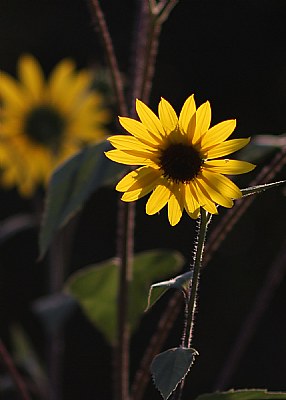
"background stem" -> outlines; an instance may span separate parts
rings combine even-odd
[[[258,325],[265,311],[268,307],[275,292],[280,283],[282,282],[286,272],[286,239],[282,245],[281,249],[271,266],[263,284],[252,306],[241,327],[235,342],[219,375],[214,390],[221,390],[225,389],[230,385],[232,377],[247,347],[255,333]]]
[[[0,359],[2,359],[5,366],[12,379],[13,380],[19,395],[22,400],[31,400],[31,398],[29,394],[25,383],[14,364],[13,360],[3,343],[1,339],[0,340]]]

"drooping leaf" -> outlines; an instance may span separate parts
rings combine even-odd
[[[262,192],[268,189],[269,189],[286,184],[286,180],[282,180],[284,181],[279,181],[277,182],[259,185],[242,189],[241,190],[243,197]]]
[[[112,162],[104,156],[104,151],[108,150],[108,145],[105,141],[100,143],[90,146],[70,158],[55,171],[52,176],[49,185],[47,193],[45,208],[40,234],[40,257],[42,257],[51,243],[56,231],[65,225],[71,217],[79,211],[84,203],[95,190],[104,185],[109,184],[113,181],[127,168],[119,164]]]
[[[151,367],[151,371],[154,383],[157,388],[160,392],[164,400],[168,399],[177,386],[185,377],[189,371],[194,361],[195,356],[199,353],[195,350],[196,349],[179,347],[170,349],[156,356],[152,362]]]
[[[225,392],[219,392],[208,394],[201,395],[195,400],[271,400],[286,399],[286,393],[278,392],[269,392],[266,390],[249,389],[251,390],[232,390]]]
[[[150,287],[149,291],[147,304],[146,311],[153,306],[166,291],[172,288],[174,289],[178,289],[182,291],[186,290],[188,286],[193,274],[190,271],[178,276],[176,276],[176,277],[166,281],[162,281],[154,284]]]
[[[75,297],[78,301],[86,315],[90,320],[104,335],[110,343],[114,343],[116,336],[116,319],[117,297],[119,268],[117,259],[112,259],[102,263],[89,266],[78,271],[69,278],[66,284],[67,291]],[[155,250],[148,251],[135,255],[133,265],[133,279],[130,290],[129,319],[131,332],[134,331],[144,311],[149,288],[153,281],[163,276],[167,276],[175,273],[182,268],[184,262],[183,258],[178,252],[167,250]]]

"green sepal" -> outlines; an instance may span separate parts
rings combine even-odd
[[[176,277],[166,281],[162,281],[154,284],[152,285],[151,286],[149,290],[147,306],[145,311],[149,310],[161,297],[167,290],[172,289],[176,289],[180,290],[184,293],[186,292],[189,286],[190,280],[192,279],[193,273],[190,271],[183,274],[176,276]],[[155,291],[153,290],[156,289]]]

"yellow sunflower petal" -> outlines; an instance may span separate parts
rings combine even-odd
[[[147,145],[143,143],[134,137],[133,137],[129,135],[116,135],[109,137],[107,140],[115,147],[120,150],[128,150],[132,149],[133,150],[144,151],[146,150],[150,152],[155,152],[154,148]]]
[[[246,173],[251,171],[256,167],[254,164],[244,161],[228,159],[225,159],[221,160],[210,160],[203,163],[204,169],[206,169],[212,172],[216,172],[229,175]]]
[[[205,133],[201,140],[201,145],[202,151],[211,146],[214,146],[222,142],[228,138],[232,133],[234,130],[236,126],[236,120],[228,120],[220,123],[214,126]]]
[[[207,158],[210,159],[222,157],[237,151],[239,150],[248,144],[250,140],[250,138],[244,138],[242,139],[236,139],[228,140],[219,144],[209,148],[209,149],[205,148],[204,151],[206,155]]]
[[[156,177],[154,174],[153,176],[153,180],[147,184],[146,184],[139,188],[134,190],[125,192],[121,198],[124,201],[128,202],[137,200],[151,192],[156,186],[159,181],[160,181],[161,177]]]
[[[193,139],[193,143],[195,144],[200,138],[209,128],[211,120],[211,109],[210,104],[208,101],[204,103],[197,109],[196,116],[196,127]]]
[[[215,202],[211,201],[210,199],[201,188],[201,186],[197,183],[196,179],[189,183],[191,190],[191,192],[196,196],[197,200],[201,207],[205,208],[204,209],[212,214],[218,214],[218,211]]]
[[[55,67],[50,76],[48,84],[49,88],[49,94],[51,102],[56,102],[61,96],[65,96],[65,92],[66,88],[70,83],[70,79],[72,78],[74,72],[75,66],[73,61],[69,59],[64,59]]]
[[[222,185],[222,183],[218,181],[218,186],[216,186],[215,181],[213,178],[212,181],[211,181],[206,178],[206,176],[202,175],[201,176],[196,178],[197,182],[205,196],[215,203],[227,208],[231,208],[233,206],[233,202],[231,198],[227,196],[227,192],[233,193],[231,192],[235,193],[233,189]],[[241,195],[235,194],[235,198],[241,197]]]
[[[40,65],[34,57],[30,55],[25,55],[20,58],[19,65],[19,76],[21,80],[26,88],[28,92],[32,97],[33,100],[38,102],[42,100],[43,98],[44,85],[45,79]]]
[[[168,202],[168,218],[171,225],[171,226],[175,226],[180,220],[181,219],[184,206],[180,191],[175,189],[174,193],[172,193]]]
[[[154,169],[148,166],[144,166],[137,169],[131,172],[122,178],[119,182],[116,187],[116,190],[121,192],[125,191],[141,189],[144,185],[148,185],[152,183],[156,180],[161,176],[161,174],[158,170],[154,170]]]
[[[61,108],[72,116],[73,116],[75,111],[80,105],[82,100],[82,96],[89,88],[91,86],[92,78],[90,71],[82,70],[75,75],[72,79],[70,84],[65,88],[65,94],[62,94],[61,98],[57,100],[57,103]]]
[[[125,129],[134,136],[138,139],[142,141],[143,143],[147,143],[148,145],[152,145],[157,146],[159,142],[160,143],[161,143],[161,139],[155,135],[151,135],[146,128],[142,123],[131,118],[125,117],[119,117],[119,121],[120,123],[123,127]]]
[[[178,124],[178,119],[176,113],[170,103],[163,98],[162,97],[158,107],[159,117],[164,129],[165,129],[166,133],[169,133],[176,129]]]
[[[180,113],[179,119],[179,123],[181,130],[185,133],[189,133],[190,130],[189,127],[191,121],[196,112],[196,107],[194,97],[194,95],[191,95],[185,102]]]
[[[203,170],[201,174],[202,174],[203,180],[208,183],[209,186],[213,187],[216,191],[220,192],[223,196],[228,197],[233,199],[237,199],[242,197],[242,194],[239,188],[229,179],[223,175],[205,170]]]
[[[169,199],[171,194],[170,189],[165,185],[161,185],[160,183],[155,189],[149,198],[147,203],[146,206],[146,212],[148,215],[152,215],[160,211],[167,203]]]
[[[132,155],[126,152],[119,150],[111,150],[105,153],[105,155],[110,159],[113,161],[127,165],[148,165],[156,167],[156,165],[149,157],[147,153],[144,157],[144,155],[140,155],[134,151]]]
[[[150,108],[141,101],[137,99],[136,102],[136,110],[140,119],[145,127],[153,134],[156,136],[160,137],[164,137],[165,136],[165,132],[159,119],[153,112]]]
[[[1,97],[4,102],[4,103],[11,104],[11,106],[18,110],[24,110],[25,108],[26,103],[25,99],[25,95],[19,84],[12,78],[6,73],[3,71],[1,71],[0,78],[0,89]]]
[[[191,190],[191,188],[189,184],[184,184],[180,186],[182,186],[182,190],[184,190],[185,206],[185,208],[189,215],[196,215],[200,207],[200,206]]]

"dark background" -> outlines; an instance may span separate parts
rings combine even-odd
[[[277,134],[285,132],[286,114],[286,2],[282,0],[230,0],[224,1],[202,0],[181,0],[163,27],[150,105],[155,111],[161,96],[166,97],[178,112],[188,94],[195,93],[197,104],[210,99],[213,113],[213,124],[229,118],[237,118],[237,128],[233,137],[246,137],[258,134]],[[187,386],[189,399],[214,389],[215,383],[238,332],[285,238],[285,190],[276,189],[259,196],[229,235],[202,275],[199,296],[199,311],[196,321],[194,345],[200,354],[189,376]],[[66,55],[75,59],[79,68],[95,64],[104,65],[103,50],[91,22],[87,4],[84,0],[16,0],[0,0],[0,42],[1,68],[15,76],[17,59],[22,53],[29,52],[38,57],[47,74]],[[47,292],[47,272],[44,263],[37,263],[37,229],[29,229],[0,244],[0,332],[9,347],[9,325],[15,321],[20,322],[28,333],[41,359],[45,358],[45,341],[42,326],[30,308],[33,301]],[[78,309],[68,321],[65,331],[66,350],[64,359],[63,400],[90,399],[111,400],[111,353],[103,338],[89,323]],[[286,321],[285,316],[286,286],[284,281],[275,292],[233,377],[230,388],[258,387],[273,390],[286,390]],[[71,259],[70,271],[115,255],[116,195],[112,187],[98,190],[87,203],[80,217]],[[195,223],[185,216],[175,229],[169,226],[165,210],[152,218],[144,214],[144,199],[137,202],[136,251],[154,248],[172,248],[181,251],[189,261]],[[102,3],[113,39],[120,66],[127,80],[133,24],[136,1],[106,1]],[[132,341],[131,358],[131,377],[134,372],[166,300],[145,317]],[[23,212],[32,212],[34,204],[20,198],[15,190],[1,192],[1,219]],[[177,346],[180,340],[181,324],[180,318],[170,334],[166,348]],[[271,155],[258,165],[257,170],[240,179],[240,187],[245,186],[273,156]],[[151,384],[145,398],[155,400],[160,398]],[[274,180],[285,179],[285,168]],[[214,229],[220,217],[215,217],[209,232]]]

